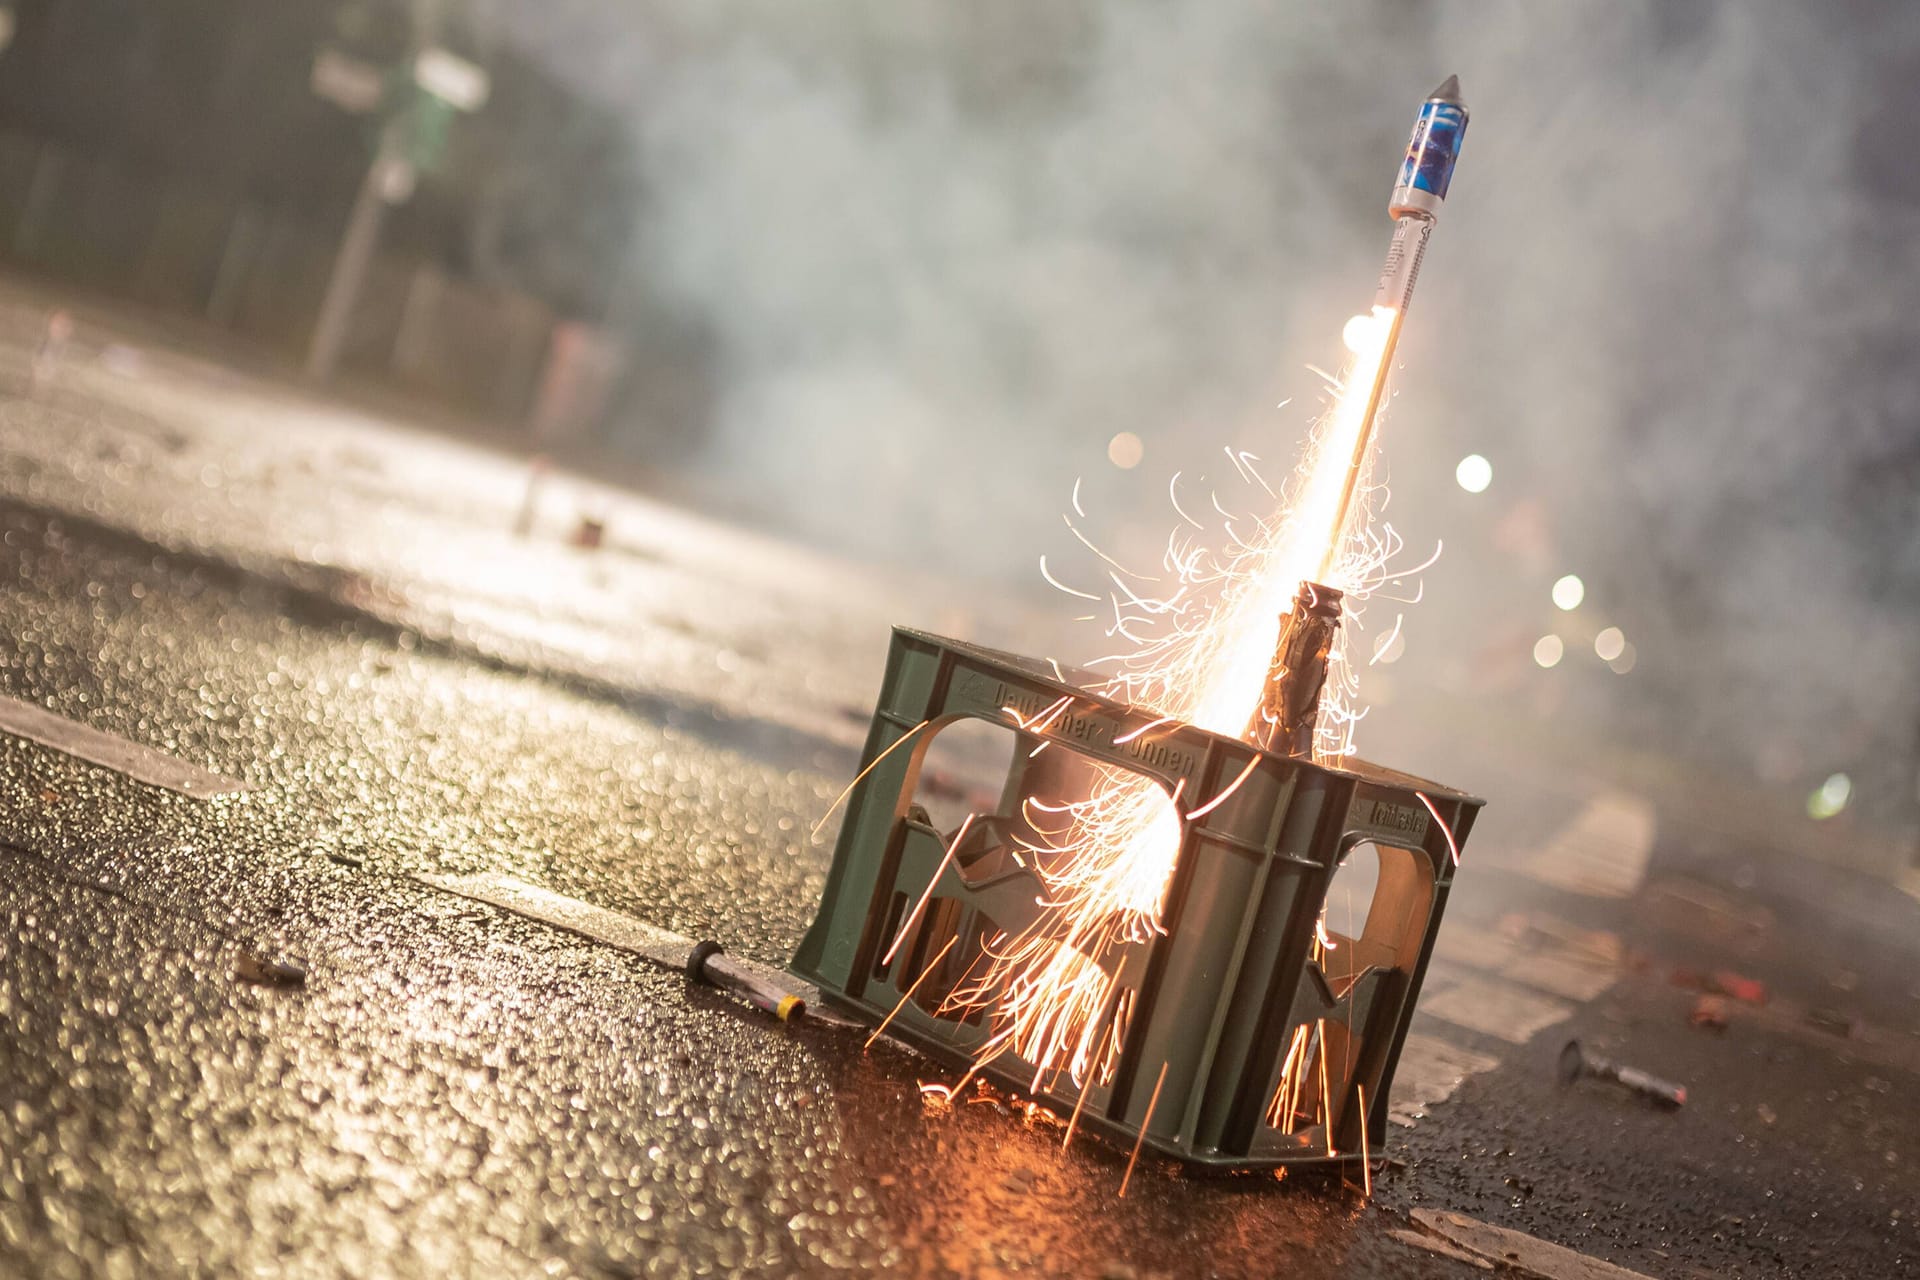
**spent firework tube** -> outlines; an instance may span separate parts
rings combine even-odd
[[[1389,212],[1396,225],[1373,305],[1403,312],[1409,304],[1432,226],[1444,203],[1469,118],[1457,77],[1451,76],[1422,104],[1389,201]]]
[[[686,971],[690,978],[732,992],[756,1007],[786,1022],[802,1016],[807,1008],[802,997],[726,955],[718,941],[704,940],[694,945],[687,958]]]

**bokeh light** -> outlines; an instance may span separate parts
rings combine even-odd
[[[1585,597],[1584,583],[1577,575],[1569,574],[1563,576],[1554,583],[1551,592],[1553,603],[1562,611],[1570,611],[1579,607]]]
[[[1110,441],[1107,452],[1111,463],[1121,469],[1132,469],[1140,463],[1144,455],[1144,445],[1138,436],[1131,432],[1123,431],[1113,436]]]
[[[1624,654],[1627,646],[1624,634],[1618,626],[1609,626],[1598,633],[1594,642],[1595,653],[1602,660],[1612,664]]]
[[[1565,647],[1561,637],[1550,634],[1540,638],[1533,648],[1533,659],[1541,668],[1551,668],[1557,665],[1564,655]]]
[[[1809,797],[1807,807],[1808,816],[1818,820],[1834,817],[1845,809],[1851,797],[1852,787],[1850,778],[1844,773],[1835,773],[1827,778]]]
[[[1489,460],[1480,454],[1469,454],[1460,460],[1456,468],[1456,481],[1463,490],[1476,494],[1484,492],[1490,484],[1492,477],[1492,468]]]

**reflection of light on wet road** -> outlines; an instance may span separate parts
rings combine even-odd
[[[108,411],[74,418],[65,433],[0,425],[0,445],[33,480],[31,503],[51,511],[104,511],[137,536],[295,578],[314,569],[363,589],[340,592],[345,604],[506,663],[614,685],[634,684],[742,719],[760,719],[852,749],[861,735],[838,711],[868,701],[871,674],[848,654],[879,652],[899,616],[951,619],[935,585],[889,582],[803,548],[577,474],[547,472],[530,538],[514,535],[530,476],[526,459],[393,424],[293,390],[158,355],[126,367],[75,363],[69,390],[98,398]],[[606,520],[606,546],[596,552],[566,542],[585,513]]]
[[[1515,873],[1585,897],[1622,898],[1636,891],[1644,879],[1653,844],[1654,812],[1643,799],[1622,793],[1604,793],[1580,808],[1565,825],[1509,870],[1487,859],[1474,868],[1474,876],[1456,887],[1452,917],[1442,926],[1417,1011],[1418,1031],[1410,1035],[1395,1077],[1390,1106],[1394,1121],[1409,1126],[1446,1098],[1469,1076],[1493,1069],[1501,1062],[1476,1037],[1518,1045],[1571,1017],[1579,1006],[1605,995],[1620,976],[1620,940],[1610,933],[1581,928],[1537,910],[1492,922],[1459,918],[1461,909],[1477,900],[1497,902],[1505,893],[1499,880]]]

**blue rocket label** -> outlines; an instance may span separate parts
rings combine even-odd
[[[1398,189],[1412,188],[1429,193],[1437,200],[1445,199],[1467,121],[1466,113],[1460,107],[1447,103],[1428,101],[1422,106],[1396,185]]]

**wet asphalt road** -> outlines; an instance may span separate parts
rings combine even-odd
[[[177,796],[7,737],[0,751],[0,1275],[571,1275],[896,1274],[1445,1276],[1475,1272],[1387,1237],[1413,1206],[1452,1208],[1657,1275],[1904,1275],[1918,1270],[1920,981],[1915,903],[1877,884],[1723,845],[1664,820],[1645,887],[1624,901],[1583,901],[1512,872],[1572,805],[1507,761],[1497,776],[1460,778],[1495,798],[1447,928],[1488,930],[1533,910],[1617,933],[1635,961],[1618,984],[1524,1046],[1463,1037],[1500,1063],[1386,1141],[1397,1159],[1374,1199],[1300,1180],[1194,1178],[1147,1164],[1116,1200],[1126,1155],[1089,1143],[1062,1157],[1056,1133],[991,1101],[931,1112],[917,1085],[944,1075],[901,1050],[822,1025],[785,1028],[637,960],[417,885],[410,873],[500,871],[780,964],[808,923],[829,855],[807,832],[847,777],[891,620],[1015,641],[939,598],[584,482],[554,481],[529,539],[511,535],[525,474],[505,460],[428,437],[371,435],[364,422],[182,360],[117,348],[87,330],[51,396],[0,400],[0,692],[245,781],[248,791],[206,800]],[[1592,1087],[1560,1093],[1547,1068],[1568,1031],[1691,1084],[1694,1102],[1669,1116]],[[1777,1004],[1716,1034],[1688,1030],[1674,966],[1738,968],[1773,983]],[[0,381],[16,387],[34,313],[0,309]],[[1844,1041],[1781,1011],[1800,1002],[1858,1015],[1872,1035]],[[246,981],[245,955],[298,957],[310,971],[299,989]],[[589,553],[564,545],[579,510],[608,515],[610,547]],[[1494,822],[1504,791],[1548,796]]]

